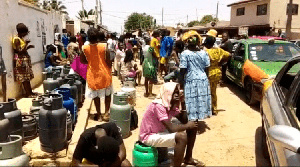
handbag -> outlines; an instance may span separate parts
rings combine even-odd
[[[73,60],[72,64],[70,65],[73,70],[77,73],[83,78],[86,80],[87,66],[89,65],[85,64],[82,64],[80,61],[80,56],[76,56]]]

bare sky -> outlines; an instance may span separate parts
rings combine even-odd
[[[217,4],[218,0],[147,0],[101,0],[103,13],[102,12],[103,24],[107,26],[110,31],[120,32],[124,25],[124,22],[127,18],[132,12],[144,13],[148,14],[152,16],[157,20],[157,24],[162,25],[162,7],[164,12],[164,26],[174,26],[180,22],[185,24],[190,21],[198,19],[199,20],[205,15],[209,14],[216,15]],[[218,16],[219,20],[230,20],[230,7],[226,6],[232,2],[236,2],[238,0],[219,0],[219,5]],[[82,9],[81,0],[62,0],[63,3],[67,8],[68,13],[71,18],[76,18],[78,11]],[[95,9],[96,0],[84,0],[84,7],[86,10]]]

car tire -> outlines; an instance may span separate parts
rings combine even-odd
[[[261,147],[262,153],[264,158],[270,161],[270,155],[268,149],[266,138],[266,132],[264,128],[264,123],[262,120],[262,127],[261,142]]]
[[[245,83],[245,88],[246,92],[245,97],[246,95],[246,103],[250,105],[252,105],[256,103],[257,102],[254,98],[254,95],[253,82],[251,79],[247,79]]]

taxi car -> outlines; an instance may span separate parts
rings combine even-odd
[[[261,100],[262,94],[263,81],[269,78],[273,78],[289,59],[295,56],[300,55],[300,48],[296,46],[292,43],[285,41],[270,40],[254,39],[244,39],[235,42],[233,49],[232,57],[230,59],[227,63],[227,67],[225,73],[227,78],[235,83],[245,89],[246,103],[250,104],[254,104]]]

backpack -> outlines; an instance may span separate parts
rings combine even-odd
[[[137,113],[135,109],[132,109],[131,112],[130,128],[130,130],[133,130],[137,128],[138,126],[138,117]]]

